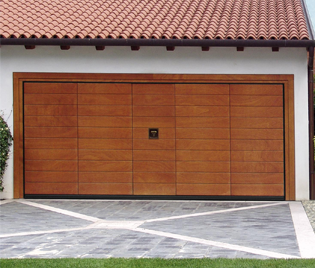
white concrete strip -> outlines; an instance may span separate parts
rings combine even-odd
[[[268,207],[272,206],[283,205],[288,203],[286,202],[277,202],[277,203],[258,205],[245,207],[226,209],[199,213],[187,214],[178,216],[174,216],[161,218],[147,220],[144,222],[154,222],[170,220],[186,218],[193,217],[203,216],[207,215],[211,215],[221,213],[225,213],[239,211],[252,209]]]
[[[8,200],[2,200],[0,201],[0,205],[2,205],[13,202],[14,201],[16,200],[10,200],[12,199]]]
[[[97,228],[114,229],[131,229],[136,228],[144,223],[144,221],[107,221],[103,220],[105,221],[100,221],[93,224],[88,227],[91,228]]]
[[[252,248],[236,245],[220,242],[203,239],[186,236],[170,233],[140,228],[136,228],[131,230],[145,233],[155,235],[172,238],[196,243],[203,244],[211,246],[219,247],[227,249],[232,250],[240,251],[249,253],[254,254],[266,256],[272,258],[279,258],[292,259],[301,258],[297,256],[296,256],[279,253],[264,250]]]
[[[290,202],[289,204],[291,212],[293,222],[295,229],[297,240],[299,246],[300,252],[302,258],[315,258],[315,235],[313,229],[311,225],[301,202]]]
[[[35,207],[41,208],[42,209],[47,210],[58,213],[73,217],[93,222],[96,222],[100,220],[99,218],[93,217],[78,213],[69,211],[67,210],[56,208],[49,206],[32,202],[24,200],[19,200],[17,202]]]

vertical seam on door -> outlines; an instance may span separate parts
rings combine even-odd
[[[78,186],[77,190],[77,194],[80,194],[79,175],[79,110],[78,108],[79,104],[78,97],[79,93],[78,89],[79,87],[79,83],[76,83],[77,91],[77,188]]]
[[[228,84],[229,92],[228,98],[229,98],[229,129],[230,142],[229,143],[230,150],[229,157],[229,180],[230,190],[230,194],[228,195],[232,196],[232,185],[231,178],[232,174],[231,169],[231,159],[232,145],[231,128],[231,102],[230,85],[232,84]]]
[[[132,178],[132,195],[134,195],[134,169],[133,171],[134,165],[134,150],[133,146],[134,142],[133,134],[134,130],[133,123],[133,92],[133,83],[130,83],[131,89],[131,119],[132,123],[131,127],[132,133],[131,141],[132,149],[131,147],[132,153],[132,160],[131,158],[132,164],[132,170],[131,174]]]

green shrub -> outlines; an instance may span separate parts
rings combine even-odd
[[[2,115],[0,115],[0,192],[2,192],[4,188],[3,185],[3,178],[5,170],[7,166],[7,161],[9,157],[10,147],[12,145],[12,141],[13,139],[9,128]]]

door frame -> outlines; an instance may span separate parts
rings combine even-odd
[[[224,83],[232,84],[234,83],[269,84],[282,84],[284,88],[284,127],[285,139],[284,150],[285,166],[284,170],[285,174],[285,200],[295,200],[295,142],[294,133],[295,129],[294,124],[294,75],[243,75],[235,74],[223,75],[201,74],[121,74],[69,73],[13,73],[13,93],[14,127],[14,198],[24,198],[24,117],[23,86],[24,82],[105,82],[109,83],[113,82],[136,83]]]

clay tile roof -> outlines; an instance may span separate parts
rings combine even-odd
[[[4,38],[89,38],[158,39],[243,39],[308,40],[310,37],[301,0],[74,0],[70,1],[54,0],[1,0],[0,5],[0,36]]]

